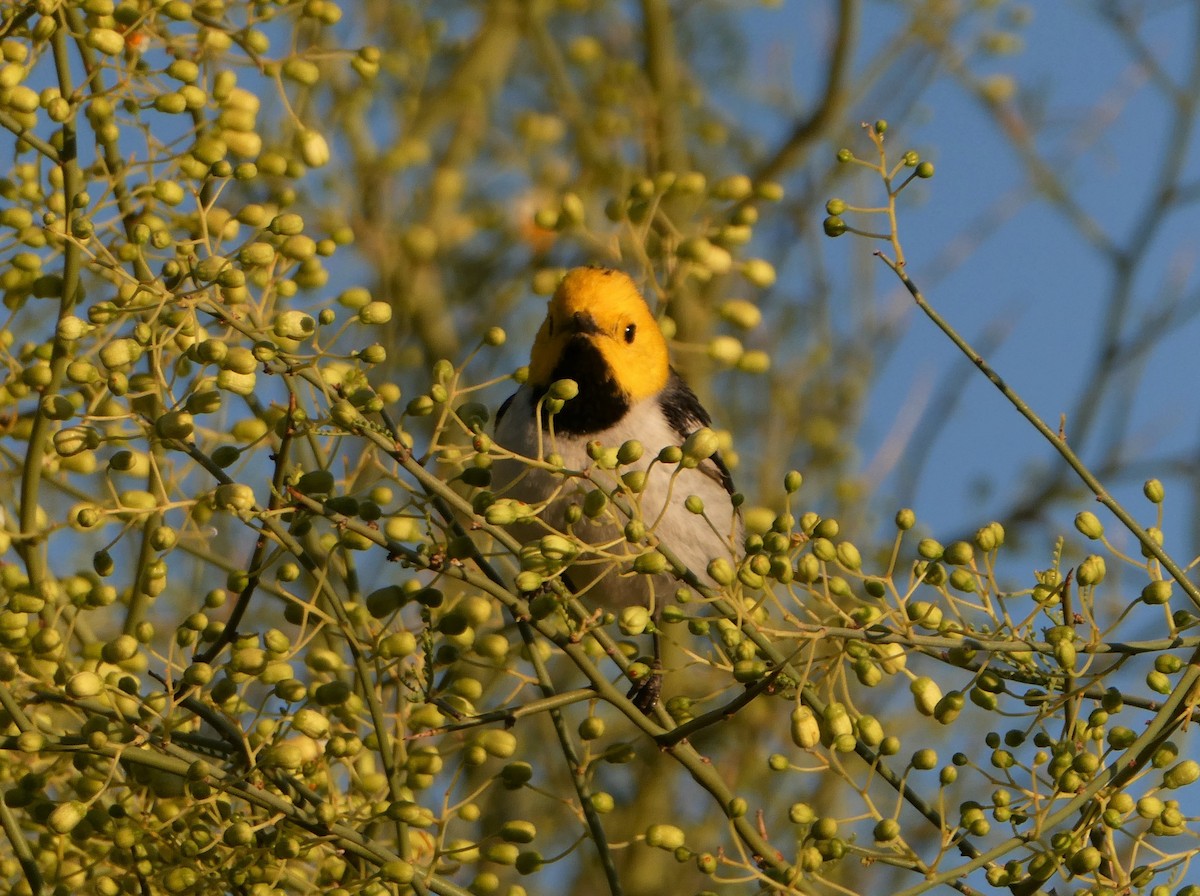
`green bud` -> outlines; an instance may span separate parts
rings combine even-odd
[[[552,383],[547,393],[551,398],[563,401],[570,400],[576,398],[579,393],[579,387],[576,381],[569,379],[563,379]]]
[[[1176,789],[1193,783],[1200,778],[1200,764],[1194,760],[1186,760],[1176,765],[1163,774],[1163,786],[1169,789]]]
[[[92,27],[87,29],[84,41],[89,46],[108,56],[119,56],[125,51],[125,40],[119,32],[108,28],[98,28]]]
[[[796,746],[802,749],[811,749],[820,743],[820,726],[812,710],[808,706],[800,705],[793,710],[791,714],[790,735]]]
[[[328,144],[324,137],[319,132],[308,129],[302,129],[296,136],[295,141],[296,147],[305,165],[311,168],[317,168],[322,167],[330,161],[330,152]]]
[[[1103,525],[1095,514],[1089,511],[1084,511],[1077,514],[1075,518],[1075,527],[1080,533],[1089,538],[1095,540],[1101,538],[1104,532]]]
[[[851,570],[857,570],[861,568],[861,556],[859,551],[856,546],[849,542],[842,542],[837,545],[836,552],[837,561],[846,569]]]
[[[870,747],[877,747],[884,740],[884,733],[881,723],[872,715],[861,715],[855,721],[855,727],[858,738],[862,743]]]
[[[931,560],[935,561],[941,559],[944,553],[944,549],[940,543],[934,539],[930,538],[922,538],[918,544],[917,551],[919,556],[927,560]]]
[[[1103,581],[1106,575],[1106,566],[1104,558],[1099,555],[1090,555],[1080,563],[1076,571],[1076,580],[1080,586],[1093,586]]]
[[[916,524],[916,517],[914,511],[908,508],[904,508],[896,512],[895,520],[895,524],[898,530],[903,531],[908,531]]]
[[[693,468],[716,453],[719,447],[719,440],[715,432],[707,427],[702,427],[694,432],[687,438],[682,446],[683,455],[680,464],[686,468]]]
[[[937,630],[943,622],[943,612],[940,607],[928,601],[911,601],[906,608],[906,614],[909,620],[921,627],[932,630]]]
[[[735,577],[735,572],[731,563],[727,560],[723,558],[716,558],[707,564],[707,573],[710,578],[719,585],[726,586],[732,583]]]
[[[835,238],[844,234],[847,230],[847,226],[843,219],[834,215],[830,215],[825,218],[822,225],[824,232],[828,237]]]
[[[632,565],[635,572],[645,575],[658,575],[667,572],[668,566],[667,558],[657,551],[648,551],[635,557]]]
[[[929,716],[933,715],[938,703],[942,698],[942,694],[938,685],[933,679],[927,676],[921,676],[910,682],[910,690],[914,698],[914,703],[917,709],[922,715]]]
[[[1148,480],[1144,483],[1143,490],[1145,497],[1153,503],[1158,504],[1162,502],[1165,494],[1163,485],[1160,480],[1152,478]]]
[[[651,618],[647,608],[640,606],[624,607],[620,612],[618,618],[618,626],[623,635],[632,637],[643,634],[650,624]]]
[[[1168,602],[1172,593],[1173,583],[1169,580],[1161,580],[1148,583],[1142,590],[1141,594],[1141,598],[1143,602],[1149,605],[1161,605]]]
[[[76,801],[68,801],[55,807],[47,817],[45,823],[48,829],[56,834],[63,835],[68,834],[83,821],[87,813],[87,808],[83,803]]]
[[[655,824],[649,826],[644,834],[647,845],[669,851],[673,851],[685,845],[685,836],[683,830],[674,825],[666,824]]]

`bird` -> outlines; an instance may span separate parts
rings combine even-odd
[[[568,587],[586,606],[613,609],[641,605],[655,615],[680,587],[669,571],[642,574],[631,569],[631,560],[649,549],[625,537],[644,531],[649,543],[663,546],[706,585],[717,586],[708,573],[709,562],[721,557],[735,564],[743,539],[743,525],[731,474],[715,445],[709,412],[670,364],[668,342],[632,277],[620,270],[588,265],[567,271],[549,301],[547,313],[534,338],[525,382],[501,406],[496,416],[495,442],[513,455],[494,463],[492,480],[497,494],[529,505],[535,518],[520,525],[518,536],[523,542],[554,533],[575,537],[582,547],[562,574]],[[654,675],[630,692],[641,709],[653,708],[661,685],[656,636]],[[641,491],[623,493],[624,501],[589,500],[588,493],[599,490],[618,495],[630,472]],[[552,401],[555,395],[572,393],[552,388],[563,380],[573,381],[578,392],[568,400]],[[708,446],[687,459],[678,451],[692,437]],[[542,460],[553,457],[555,464],[531,464],[522,458]],[[612,469],[613,451],[625,462]],[[584,474],[565,476],[550,466]],[[596,462],[607,450],[610,463]]]

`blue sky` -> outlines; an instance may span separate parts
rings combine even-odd
[[[892,119],[892,150],[915,147],[937,163],[937,176],[905,197],[900,227],[912,275],[935,306],[971,341],[992,329],[1007,334],[988,357],[1004,378],[1051,424],[1075,409],[1092,361],[1112,270],[1058,209],[1029,193],[1029,174],[985,107],[960,81],[943,75],[922,96],[911,115],[898,121],[890,108],[855,107],[855,116]],[[1031,18],[1018,32],[1024,45],[1018,53],[968,63],[975,76],[1010,75],[1019,87],[1018,107],[1040,109],[1044,124],[1035,146],[1084,210],[1116,244],[1127,245],[1148,207],[1147,195],[1168,141],[1168,108],[1162,93],[1087,3],[1030,4]],[[864,465],[870,465],[883,440],[950,377],[965,384],[950,422],[922,447],[928,457],[911,498],[921,520],[937,533],[956,534],[985,522],[1034,467],[1060,462],[1032,429],[917,310],[880,265],[872,301],[902,308],[908,329],[876,381],[859,447]],[[1130,404],[1128,458],[1139,470],[1113,488],[1138,508],[1148,510],[1140,494],[1141,480],[1154,473],[1154,460],[1196,444],[1198,408],[1191,347],[1200,335],[1200,326],[1193,319],[1165,330]],[[1199,286],[1193,263],[1200,248],[1200,215],[1193,204],[1175,213],[1156,235],[1135,281],[1133,305],[1148,309],[1165,283],[1174,278],[1189,295]],[[778,59],[773,47],[801,60],[793,65],[798,95],[812,91],[810,59],[800,47],[818,23],[804,4],[786,3],[748,17],[753,50],[763,60]],[[1196,14],[1182,4],[1148,19],[1139,31],[1145,46],[1166,74],[1182,84],[1195,38]],[[945,270],[939,259],[982,215],[1007,202],[1012,212],[978,245]],[[866,5],[860,28],[866,49],[881,43],[898,21],[895,6]],[[845,236],[821,248],[834,274],[877,246]],[[1193,510],[1177,488],[1167,516],[1181,527]],[[1196,149],[1189,145],[1182,181],[1200,180]],[[884,494],[909,495],[904,483],[885,480]],[[869,196],[870,175],[859,173],[854,184]],[[1011,5],[1003,4],[994,21],[1005,23]],[[863,137],[853,147],[865,155],[869,146]],[[797,267],[787,276],[805,276]]]

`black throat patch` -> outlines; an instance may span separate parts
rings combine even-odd
[[[578,395],[565,403],[563,409],[553,417],[553,428],[556,433],[571,435],[586,435],[600,432],[614,425],[626,414],[630,406],[629,399],[619,386],[612,372],[592,342],[584,336],[576,336],[569,341],[551,376],[551,382],[563,379],[572,379],[580,386]],[[547,387],[538,387],[533,394],[536,402],[546,395]],[[541,424],[544,429],[549,428],[549,417],[543,404]]]

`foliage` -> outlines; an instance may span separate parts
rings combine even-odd
[[[1013,892],[1194,893],[1188,790],[1200,776],[1184,740],[1200,669],[1193,654],[1200,594],[1163,547],[1164,483],[1146,480],[1143,504],[1129,511],[924,298],[902,255],[900,193],[935,172],[916,150],[889,160],[883,124],[852,130],[852,97],[902,111],[944,66],[1009,123],[1011,91],[973,66],[1015,48],[1019,7],[905,3],[891,40],[862,63],[857,2],[830,3],[822,88],[804,111],[738,83],[745,34],[723,5],[487,2],[437,4],[151,0],[37,1],[0,9],[0,131],[13,168],[0,185],[0,285],[4,297],[0,528],[0,877],[8,893],[144,893],[901,892],[998,887]],[[747,497],[745,557],[707,570],[723,587],[707,590],[644,525],[625,529],[640,553],[627,575],[674,569],[681,585],[669,606],[615,611],[580,605],[558,576],[581,546],[568,531],[520,544],[509,527],[533,511],[492,492],[489,414],[509,389],[541,306],[520,297],[552,290],[563,267],[586,259],[623,265],[646,283],[682,368],[728,427],[719,435]],[[887,263],[919,307],[1017,407],[1067,462],[1013,507],[964,537],[937,541],[906,508],[885,526],[852,450],[877,348],[898,338],[893,319],[861,297],[844,310],[815,274],[804,288],[777,281],[799,252],[820,272],[819,207],[849,167],[853,194],[884,190],[885,206],[828,199],[824,232],[884,237]],[[1142,549],[1131,554],[1086,510],[1067,536],[1027,527],[1056,508],[1068,473],[1105,504]],[[655,628],[667,642],[665,704],[644,715],[624,696]],[[790,110],[784,139],[768,148],[729,106],[730,96]],[[579,513],[637,515],[637,475]],[[639,455],[630,445],[598,447],[593,468],[560,471],[572,483]],[[975,50],[964,59],[943,42],[952,32]],[[1111,21],[1133,40],[1137,26],[1110,9]]]

